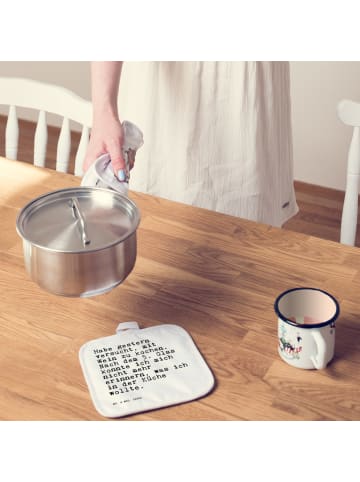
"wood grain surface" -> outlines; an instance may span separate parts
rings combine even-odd
[[[232,217],[134,192],[129,195],[139,206],[142,218],[138,233],[138,256],[134,270],[123,284],[107,294],[88,299],[58,297],[42,290],[29,278],[24,267],[21,240],[15,230],[16,216],[25,203],[43,193],[60,188],[80,185],[80,178],[0,158],[0,411],[0,420],[104,420],[93,407],[78,359],[79,348],[87,341],[113,334],[119,321],[137,320],[142,328],[164,323],[177,323],[189,332],[212,370],[216,380],[215,389],[204,398],[184,404],[130,416],[122,420],[360,420],[360,325],[359,320],[360,250],[337,243]],[[335,358],[324,371],[294,369],[282,361],[277,354],[277,322],[273,307],[274,300],[281,291],[297,286],[312,286],[327,290],[338,298],[341,311],[337,325]]]

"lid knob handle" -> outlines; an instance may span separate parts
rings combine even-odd
[[[90,244],[90,240],[87,234],[85,220],[80,208],[77,198],[71,198],[70,203],[71,209],[72,207],[74,217],[78,219],[79,223],[78,224],[80,231],[84,247],[89,244]]]

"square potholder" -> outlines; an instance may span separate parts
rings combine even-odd
[[[215,379],[189,334],[180,326],[169,324],[140,329],[136,322],[119,323],[115,335],[89,341],[80,348],[79,356],[82,369],[92,400],[97,411],[105,417],[115,418],[185,402],[199,398],[210,392],[214,385]]]

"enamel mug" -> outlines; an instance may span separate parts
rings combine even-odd
[[[335,322],[339,315],[339,304],[333,296],[321,289],[303,287],[288,290],[279,295],[274,304],[274,308],[278,318],[278,351],[281,358],[287,363],[295,367],[306,369],[324,369],[333,358],[335,347]]]

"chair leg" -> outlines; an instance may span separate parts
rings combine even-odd
[[[341,225],[340,242],[348,245],[355,246],[356,230],[357,226],[358,206],[358,191],[359,175],[355,175],[349,174],[347,177],[347,183],[344,202],[342,216]]]
[[[355,127],[349,151],[348,159],[347,176],[345,196],[342,215],[340,238],[341,243],[353,246],[355,245],[356,232],[357,228],[358,204],[359,181],[360,173],[360,140],[359,127]]]

